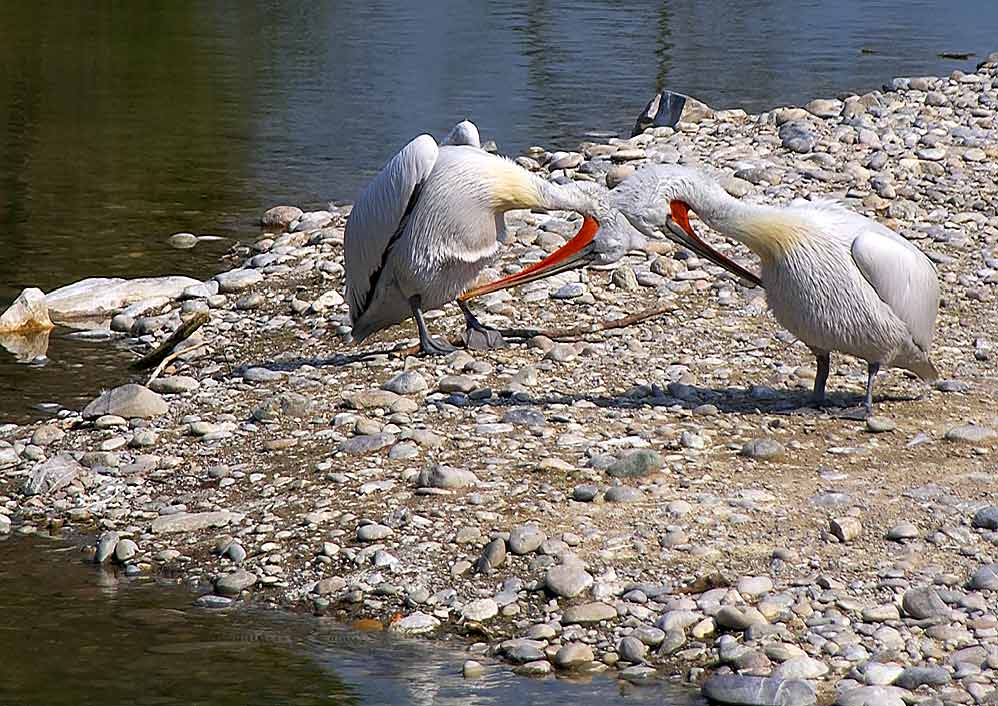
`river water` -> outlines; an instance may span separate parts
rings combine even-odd
[[[491,665],[483,678],[465,681],[460,668],[468,654],[425,641],[394,638],[382,633],[361,632],[324,619],[279,612],[245,610],[215,611],[190,607],[193,595],[183,587],[146,578],[128,580],[108,569],[82,562],[77,546],[43,537],[0,537],[0,704],[7,706],[129,706],[140,703],[149,706],[367,706],[519,706],[570,703],[582,706],[633,705],[703,706],[691,689],[665,684],[637,687],[603,676],[581,681],[521,679],[502,666]]]
[[[249,239],[262,210],[282,201],[316,209],[335,199],[348,199],[406,141],[423,130],[441,137],[453,123],[468,116],[509,155],[533,144],[570,149],[586,138],[628,134],[637,114],[656,91],[666,87],[700,97],[712,105],[756,110],[844,92],[873,90],[894,75],[944,74],[975,63],[938,58],[938,52],[974,52],[980,57],[997,48],[998,4],[992,0],[841,0],[661,0],[657,2],[602,0],[433,0],[216,2],[185,0],[134,3],[34,1],[0,3],[0,309],[28,285],[48,290],[88,276],[211,275],[228,240],[182,252],[167,247],[168,235],[180,231]],[[45,365],[25,366],[0,346],[0,422],[31,419],[46,402],[78,407],[99,386],[120,382],[126,355],[108,345],[80,345],[57,330]]]

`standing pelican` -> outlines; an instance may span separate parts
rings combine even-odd
[[[929,356],[939,300],[939,283],[932,262],[914,245],[885,226],[828,201],[793,204],[787,207],[758,206],[733,198],[713,180],[690,168],[656,165],[637,172],[616,187],[613,201],[635,228],[648,236],[659,230],[679,244],[710,259],[749,281],[760,281],[715,252],[694,233],[687,215],[692,209],[707,225],[750,248],[759,258],[768,304],[777,320],[811,349],[818,363],[812,397],[818,404],[824,401],[831,351],[845,352],[868,362],[868,376],[864,404],[867,414],[872,414],[873,383],[881,365],[906,369],[929,381],[939,376]],[[545,267],[522,273],[467,293],[471,296],[547,275],[548,270],[562,269],[573,256],[553,254]],[[586,264],[586,256],[574,255],[573,267]]]
[[[358,341],[412,316],[417,324],[421,350],[428,354],[444,354],[455,350],[448,343],[429,336],[422,312],[450,303],[474,281],[484,267],[492,261],[505,234],[504,212],[514,209],[573,210],[585,216],[580,233],[596,233],[602,204],[597,192],[572,184],[558,185],[539,178],[506,159],[478,149],[478,130],[467,120],[452,131],[450,138],[472,144],[438,146],[430,135],[420,135],[405,146],[363,190],[348,219],[344,240],[346,296],[350,308],[353,339]],[[493,346],[502,341],[497,331],[481,325],[463,301],[458,303],[464,313],[469,337]]]

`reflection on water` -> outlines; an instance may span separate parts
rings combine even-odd
[[[402,641],[380,633],[357,633],[325,619],[261,611],[212,611],[190,608],[191,594],[178,586],[158,585],[150,579],[127,580],[79,560],[77,549],[42,537],[0,538],[0,704],[61,706],[147,704],[162,706],[209,704],[228,706],[395,705],[546,704],[559,703],[700,706],[701,700],[689,690],[670,686],[622,687],[606,677],[584,683],[518,678],[500,666],[473,682],[459,676],[464,654],[423,641]]]
[[[993,0],[964,0],[941,9],[937,0],[635,0],[496,0],[486,3],[440,0],[215,3],[184,0],[156,3],[74,3],[34,0],[0,3],[0,307],[28,285],[49,289],[86,277],[173,274],[206,275],[214,272],[221,247],[202,244],[190,251],[170,250],[165,239],[178,230],[251,238],[261,210],[280,201],[316,208],[333,199],[352,198],[362,184],[398,147],[421,130],[441,136],[455,121],[469,116],[509,154],[535,143],[569,149],[592,133],[626,133],[652,93],[664,87],[695,95],[716,106],[758,109],[837,93],[875,89],[894,75],[941,73],[974,65],[937,58],[937,51],[994,51],[998,6]],[[57,389],[65,382],[56,366],[34,376],[0,353],[0,384]],[[0,405],[0,415],[13,413],[9,399]]]

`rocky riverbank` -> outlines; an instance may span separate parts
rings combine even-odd
[[[540,336],[495,352],[460,351],[443,360],[374,355],[357,360],[343,343],[342,236],[347,208],[305,213],[289,206],[267,211],[264,237],[231,253],[236,269],[115,317],[110,325],[149,349],[199,311],[212,316],[194,340],[205,345],[176,360],[148,387],[130,384],[45,424],[0,427],[0,531],[47,532],[68,528],[98,536],[93,558],[119,564],[124,574],[172,573],[202,589],[201,606],[223,609],[243,601],[308,609],[405,633],[467,640],[470,659],[496,655],[527,675],[614,669],[634,683],[674,675],[703,685],[709,697],[729,703],[874,705],[994,703],[998,698],[998,392],[993,342],[998,340],[998,54],[973,74],[893,80],[887,90],[751,115],[703,108],[673,128],[655,126],[627,141],[582,145],[577,152],[530,151],[517,161],[556,179],[595,179],[612,185],[645,162],[695,163],[718,171],[731,194],[780,203],[813,194],[837,197],[913,239],[938,265],[943,293],[934,358],[946,379],[931,387],[893,370],[878,386],[877,417],[863,421],[851,414],[866,377],[863,363],[833,355],[831,410],[805,406],[815,372],[808,349],[774,325],[759,291],[745,289],[712,266],[655,241],[610,272],[576,273],[481,300],[486,324],[557,330],[617,318],[650,306],[670,307],[672,314],[568,342]],[[576,229],[567,215],[511,214],[503,267],[512,270],[561,245]],[[430,321],[438,332],[460,330],[462,315],[449,307]],[[384,347],[415,335],[402,326],[380,340]]]

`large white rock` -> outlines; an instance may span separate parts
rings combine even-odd
[[[186,288],[201,284],[199,280],[183,276],[166,276],[162,277],[140,278],[127,280],[119,278],[89,278],[60,288],[46,295],[45,300],[53,321],[68,324],[78,321],[110,318],[113,313],[133,303],[161,297],[171,300],[179,298]]]
[[[169,406],[160,395],[145,387],[137,384],[126,384],[108,391],[89,403],[83,410],[83,419],[96,419],[105,415],[114,415],[126,418],[151,418],[164,414],[169,410]]]
[[[46,302],[46,295],[38,288],[29,288],[22,291],[14,302],[0,317],[0,333],[21,333],[35,331],[46,331],[54,328]]]

